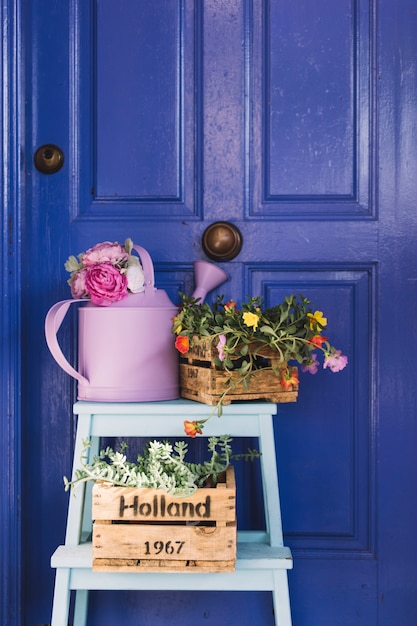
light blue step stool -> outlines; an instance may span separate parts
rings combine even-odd
[[[247,402],[225,406],[222,418],[213,417],[205,425],[204,436],[228,434],[234,437],[257,437],[261,465],[266,524],[266,531],[238,531],[236,570],[232,573],[152,573],[92,572],[92,547],[88,539],[91,532],[91,489],[79,486],[75,497],[70,496],[65,545],[58,547],[51,559],[51,566],[56,569],[56,576],[51,626],[67,626],[71,591],[75,591],[74,626],[87,626],[88,590],[190,590],[190,575],[193,590],[240,591],[272,591],[276,626],[292,626],[287,571],[293,564],[291,550],[283,545],[280,504],[272,416],[277,413],[275,403]],[[74,469],[78,467],[85,438],[92,438],[91,456],[98,452],[101,437],[121,437],[184,438],[183,420],[205,419],[211,409],[207,405],[184,399],[165,402],[129,403],[111,403],[77,402],[74,406],[74,414],[78,416],[78,421],[74,457]]]

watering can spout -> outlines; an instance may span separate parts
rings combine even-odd
[[[207,295],[207,293],[217,287],[228,279],[227,274],[220,268],[216,265],[210,262],[202,260],[194,261],[195,283],[196,287],[191,297],[200,299],[200,303],[203,303]]]

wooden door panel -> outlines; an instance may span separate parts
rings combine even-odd
[[[373,71],[374,22],[369,3],[363,0],[332,3],[325,0],[319,0],[311,13],[304,3],[269,2],[255,3],[253,27],[254,52],[253,57],[253,164],[254,180],[253,197],[248,213],[258,219],[271,219],[274,215],[280,219],[365,219],[376,215],[373,196],[374,156],[368,142],[374,131],[373,99],[375,75]]]
[[[279,301],[290,293],[301,293],[314,302],[318,310],[327,311],[328,325],[325,331],[335,346],[343,346],[349,357],[349,367],[338,374],[320,370],[316,375],[300,374],[300,392],[297,404],[280,406],[276,437],[277,453],[279,458],[284,529],[288,541],[295,551],[300,550],[304,556],[320,553],[322,558],[333,558],[336,550],[357,557],[372,557],[375,540],[372,533],[375,502],[374,497],[373,472],[375,465],[375,442],[373,438],[371,392],[375,378],[372,338],[370,332],[373,322],[373,298],[375,279],[375,267],[339,267],[322,264],[288,264],[281,268],[250,264],[246,269],[250,282],[250,291],[261,294],[268,304]]]
[[[73,188],[74,214],[77,218],[119,220],[153,220],[162,217],[166,220],[193,219],[201,213],[200,172],[197,168],[197,154],[201,132],[198,127],[201,118],[197,116],[196,76],[197,68],[194,53],[201,27],[201,14],[191,3],[156,1],[152,3],[126,1],[122,9],[110,0],[88,3],[76,3],[78,17],[71,53],[74,64],[75,79],[72,85],[73,104],[71,126],[79,130],[74,135],[73,156],[78,183]]]

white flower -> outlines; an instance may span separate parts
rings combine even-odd
[[[126,270],[127,286],[128,290],[133,293],[138,293],[144,291],[144,273],[142,267],[139,265],[129,265]]]

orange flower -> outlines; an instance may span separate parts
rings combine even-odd
[[[318,335],[314,335],[309,341],[309,343],[313,344],[315,347],[320,348],[324,342],[328,341],[328,338],[323,336]]]
[[[229,300],[228,302],[224,304],[224,308],[226,312],[238,312],[236,307],[237,305],[237,303],[233,300]]]
[[[176,338],[175,342],[175,346],[178,351],[182,354],[188,353],[189,349],[189,337],[180,335]]]
[[[199,421],[193,420],[195,421],[189,421],[185,420],[184,423],[184,430],[186,435],[195,438],[197,434],[201,435],[203,431],[202,430],[203,424],[205,420]]]
[[[282,369],[280,376],[280,381],[282,388],[286,391],[293,389],[294,387],[297,388],[299,383],[298,374],[298,370],[295,366],[290,368]]]

